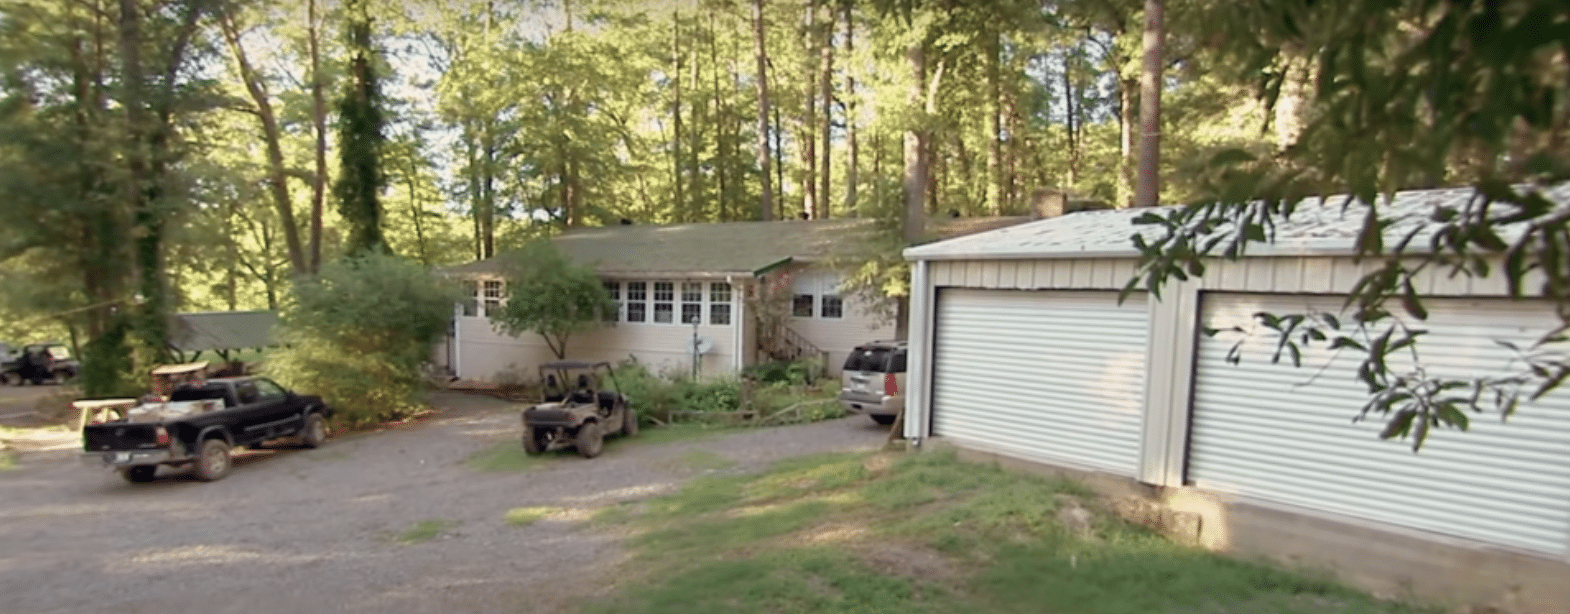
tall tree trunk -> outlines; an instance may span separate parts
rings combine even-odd
[[[299,276],[308,273],[308,263],[293,209],[278,123],[263,81],[255,72],[242,45],[231,13],[227,9],[219,14],[219,22],[225,39],[233,55],[239,75],[255,107],[257,117],[261,125],[268,164],[268,186],[283,229],[286,249],[293,275]]]
[[[695,38],[700,32],[695,15],[691,30],[694,41],[689,47],[689,81],[691,94],[689,131],[690,135],[688,151],[687,172],[690,176],[688,200],[692,221],[709,221],[708,202],[706,195],[707,188],[701,160],[705,138],[703,132],[705,126],[712,122],[705,121],[708,114],[704,108],[707,100],[701,93],[701,64]]]
[[[671,52],[674,65],[674,70],[670,78],[673,89],[672,115],[674,135],[672,141],[672,153],[671,157],[673,190],[672,211],[678,222],[692,221],[686,217],[687,205],[684,193],[683,150],[682,87],[683,69],[683,55],[680,44],[680,33],[679,12],[672,12]]]
[[[1003,208],[1002,137],[1002,123],[1001,58],[1002,48],[1000,31],[994,29],[989,35],[989,44],[987,62],[988,109],[987,118],[988,122],[986,206],[991,215],[1001,215]]]
[[[312,275],[320,269],[322,242],[322,224],[327,174],[327,108],[325,98],[326,81],[322,74],[319,45],[320,36],[316,0],[307,0],[307,39],[311,74],[312,122],[314,134],[314,151],[315,171],[311,180],[311,197],[309,227],[308,268]]]
[[[905,205],[902,227],[904,240],[910,245],[918,242],[924,237],[926,209],[924,198],[929,183],[928,152],[928,137],[924,121],[916,120],[907,127],[904,138],[904,168],[903,186]],[[922,109],[926,68],[924,41],[916,41],[907,48],[906,55],[911,82],[909,93],[909,103],[912,109]]]
[[[759,219],[767,221],[773,219],[773,193],[771,185],[770,165],[771,159],[769,136],[769,103],[767,66],[768,62],[765,44],[764,0],[752,0],[754,41],[757,72],[756,80],[757,102],[757,136],[758,142],[756,162],[761,172],[761,190],[759,206]]]
[[[845,122],[847,141],[846,192],[845,211],[850,215],[857,215],[858,206],[859,170],[857,112],[856,103],[857,97],[854,71],[850,65],[854,58],[854,18],[853,9],[854,3],[850,0],[843,0],[842,7],[845,30],[846,82],[845,89]]]
[[[409,157],[409,166],[406,176],[407,187],[409,191],[410,211],[416,236],[416,253],[422,264],[428,267],[432,264],[427,248],[424,230],[423,211],[418,198],[418,167],[416,159],[418,151],[417,147],[411,149]]]
[[[716,9],[711,6],[709,13],[709,57],[711,65],[711,79],[712,101],[715,120],[715,173],[719,221],[731,221],[729,184],[728,179],[731,157],[729,153],[729,140],[726,128],[730,115],[721,92],[720,81],[720,66],[717,50],[717,38]]]
[[[1079,94],[1076,90],[1073,77],[1077,67],[1072,52],[1065,51],[1063,62],[1062,82],[1065,106],[1065,127],[1068,157],[1066,178],[1060,188],[1064,190],[1070,189],[1079,183],[1078,173],[1081,156],[1080,128],[1079,124],[1080,108]]]
[[[803,101],[803,114],[800,133],[802,164],[803,162],[802,201],[801,211],[814,219],[820,217],[821,213],[817,195],[816,173],[817,169],[816,147],[817,137],[817,81],[815,77],[820,59],[818,51],[819,43],[817,25],[818,6],[821,0],[806,0],[806,12],[804,20],[803,37],[805,45],[804,64],[802,73],[804,90]]]
[[[823,119],[821,124],[820,187],[818,193],[820,199],[819,212],[815,217],[824,219],[832,217],[831,192],[831,143],[833,91],[832,85],[834,12],[831,7],[825,5],[823,18],[817,27],[821,31],[820,38],[821,71],[819,86]]]
[[[1160,203],[1160,103],[1162,87],[1164,25],[1163,20],[1164,0],[1146,0],[1141,84],[1140,117],[1141,140],[1136,189],[1135,207],[1153,207]]]
[[[349,255],[375,251],[388,252],[388,247],[382,232],[382,211],[379,195],[384,179],[380,160],[384,139],[382,132],[383,119],[375,66],[370,13],[367,6],[368,0],[351,0],[346,6],[348,42],[350,52],[349,83],[340,107],[339,121],[341,141],[340,148],[342,171],[335,189],[341,215],[349,225],[349,236],[346,244]]]
[[[775,215],[780,219],[790,219],[786,212],[785,193],[785,182],[784,178],[785,166],[783,140],[784,127],[781,115],[780,105],[773,105],[772,110],[773,118],[773,133],[774,143],[773,147],[775,178],[777,193],[774,201],[776,210]],[[772,66],[771,73],[775,73]]]

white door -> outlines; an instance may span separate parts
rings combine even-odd
[[[1225,332],[1200,340],[1196,364],[1188,480],[1208,491],[1236,494],[1250,500],[1321,511],[1526,550],[1563,556],[1570,545],[1570,389],[1556,393],[1535,404],[1525,405],[1505,424],[1497,414],[1473,415],[1469,432],[1434,431],[1419,454],[1413,454],[1409,441],[1378,439],[1385,420],[1376,415],[1358,424],[1351,421],[1366,400],[1368,391],[1356,374],[1363,352],[1306,351],[1301,369],[1269,361],[1276,345],[1270,332],[1251,334]],[[1430,299],[1428,321],[1409,324],[1431,331],[1417,343],[1423,367],[1434,374],[1462,377],[1500,375],[1523,366],[1495,339],[1529,342],[1555,321],[1542,306],[1497,299]],[[1251,328],[1255,312],[1302,312],[1305,308],[1337,314],[1342,298],[1271,295],[1206,294],[1203,300],[1203,325],[1210,329]],[[1226,353],[1244,339],[1240,364],[1227,364]],[[1404,357],[1391,367],[1411,362]]]
[[[1115,292],[1079,292],[941,289],[938,294],[934,354],[933,399],[933,433],[964,445],[1026,459],[1129,476],[1138,474],[1148,321],[1146,300],[1141,294],[1118,306]]]

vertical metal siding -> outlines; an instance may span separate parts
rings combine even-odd
[[[1228,365],[1223,358],[1239,337],[1223,334],[1200,340],[1196,367],[1188,479],[1200,488],[1464,538],[1563,558],[1570,553],[1570,390],[1560,390],[1534,404],[1526,405],[1506,424],[1493,415],[1473,416],[1470,432],[1437,431],[1416,456],[1407,441],[1380,441],[1377,436],[1384,423],[1378,416],[1357,425],[1350,421],[1366,399],[1366,390],[1354,373],[1362,355],[1352,352],[1336,355],[1320,350],[1305,353],[1302,368],[1269,363],[1274,346],[1267,333],[1248,338],[1240,365]],[[1555,321],[1544,306],[1497,299],[1431,299],[1429,321],[1414,325],[1431,330],[1417,345],[1426,369],[1452,376],[1473,377],[1502,373],[1512,355],[1494,340],[1530,341]],[[1333,313],[1339,310],[1340,297],[1208,294],[1203,297],[1204,326],[1219,329],[1252,325],[1251,314],[1259,311],[1290,312],[1310,308]]]
[[[932,424],[934,434],[1019,457],[1135,477],[1139,472],[1148,317],[1148,301],[1136,296],[1119,307],[1113,292],[1037,292],[1002,290],[941,289],[937,297]]]

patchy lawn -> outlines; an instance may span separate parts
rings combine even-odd
[[[412,527],[396,535],[396,541],[405,545],[412,545],[425,542],[440,536],[443,532],[455,524],[451,521],[440,519],[433,519],[419,522]]]
[[[1407,613],[1423,610],[1376,600],[1321,577],[1233,559],[1176,544],[1103,512],[1091,492],[1076,483],[1011,474],[993,467],[961,463],[951,455],[938,452],[907,455],[826,455],[790,460],[761,475],[702,478],[675,495],[605,510],[595,524],[628,528],[634,556],[625,567],[631,578],[616,595],[586,607],[589,613],[704,613],[792,612],[881,613],[1226,614]]]

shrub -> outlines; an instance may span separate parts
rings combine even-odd
[[[414,261],[378,253],[371,253],[325,265],[317,277],[298,282],[292,303],[283,311],[279,338],[285,346],[269,354],[265,371],[286,385],[321,396],[335,409],[335,422],[354,427],[405,417],[424,407],[421,365],[428,360],[432,341],[445,332],[457,290]]]

